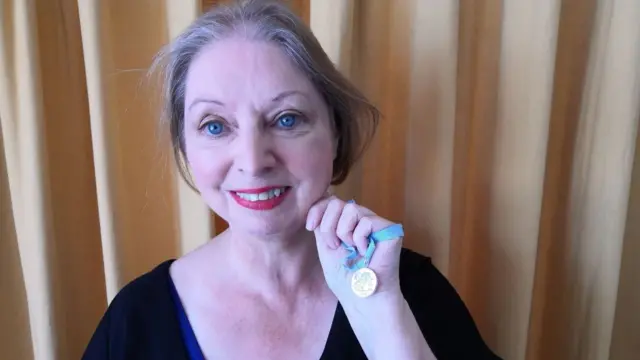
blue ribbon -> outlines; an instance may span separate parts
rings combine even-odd
[[[350,270],[356,270],[367,267],[374,252],[376,247],[376,244],[382,241],[392,240],[404,236],[403,227],[401,224],[394,224],[375,232],[371,233],[368,237],[368,241],[369,243],[365,255],[356,261],[358,254],[357,248],[348,244],[341,242],[342,247],[346,249],[349,253],[345,259],[343,265]],[[354,203],[356,202],[350,199],[349,203]]]

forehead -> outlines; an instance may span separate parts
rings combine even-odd
[[[300,91],[312,95],[316,95],[312,84],[284,53],[277,45],[262,41],[249,40],[241,38],[230,38],[218,41],[202,49],[192,62],[186,80],[186,106],[192,99],[201,97],[212,98],[227,103],[271,101],[274,95],[286,91]]]

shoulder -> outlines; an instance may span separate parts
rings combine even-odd
[[[414,251],[407,248],[402,248],[400,259],[400,265],[399,272],[402,291],[406,296],[416,296],[420,297],[428,295],[424,293],[426,288],[438,287],[443,285],[443,281],[449,283],[440,272],[433,264],[431,258]]]
[[[154,268],[125,285],[112,300],[97,327],[86,349],[84,358],[99,359],[126,359],[148,354],[149,349],[155,348],[158,340],[171,335],[173,327],[175,329],[173,306],[170,289],[169,267],[174,260],[167,260]]]
[[[453,305],[452,301],[456,303],[461,302],[456,291],[444,276],[433,264],[431,258],[409,249],[403,248],[401,252],[399,273],[402,292],[413,311],[415,316],[426,316],[431,312],[438,308],[438,312],[449,308]]]
[[[419,301],[423,303],[426,301],[433,305],[442,302],[439,306],[450,306],[453,299],[459,299],[457,292],[442,273],[435,267],[430,258],[407,248],[403,248],[401,252],[400,261],[400,279],[402,291],[408,301]]]
[[[151,270],[128,283],[117,294],[107,309],[107,313],[125,315],[134,311],[138,313],[152,310],[153,308],[162,304],[162,300],[170,300],[169,275],[169,269],[173,260],[168,260],[161,263]]]
[[[400,258],[400,266],[401,276],[408,277],[410,278],[412,274],[410,271],[414,271],[420,269],[423,271],[428,271],[433,266],[431,258],[414,251],[407,248],[402,248]]]
[[[453,286],[446,278],[433,264],[430,258],[403,247],[401,254],[400,263],[400,277],[401,289],[429,345],[438,359],[456,358],[499,359],[491,351],[485,343],[473,319],[464,302]]]

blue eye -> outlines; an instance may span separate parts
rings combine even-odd
[[[285,128],[291,128],[295,126],[297,121],[297,116],[294,114],[286,114],[278,118],[278,125]]]
[[[222,133],[224,129],[224,127],[222,123],[218,121],[213,121],[206,124],[205,127],[206,132],[210,135],[218,135]]]

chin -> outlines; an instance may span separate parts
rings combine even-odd
[[[256,237],[268,237],[293,235],[304,228],[304,223],[299,221],[286,221],[283,219],[279,219],[269,220],[269,219],[257,216],[252,216],[239,219],[230,219],[229,224],[231,230],[235,232],[244,233]]]

